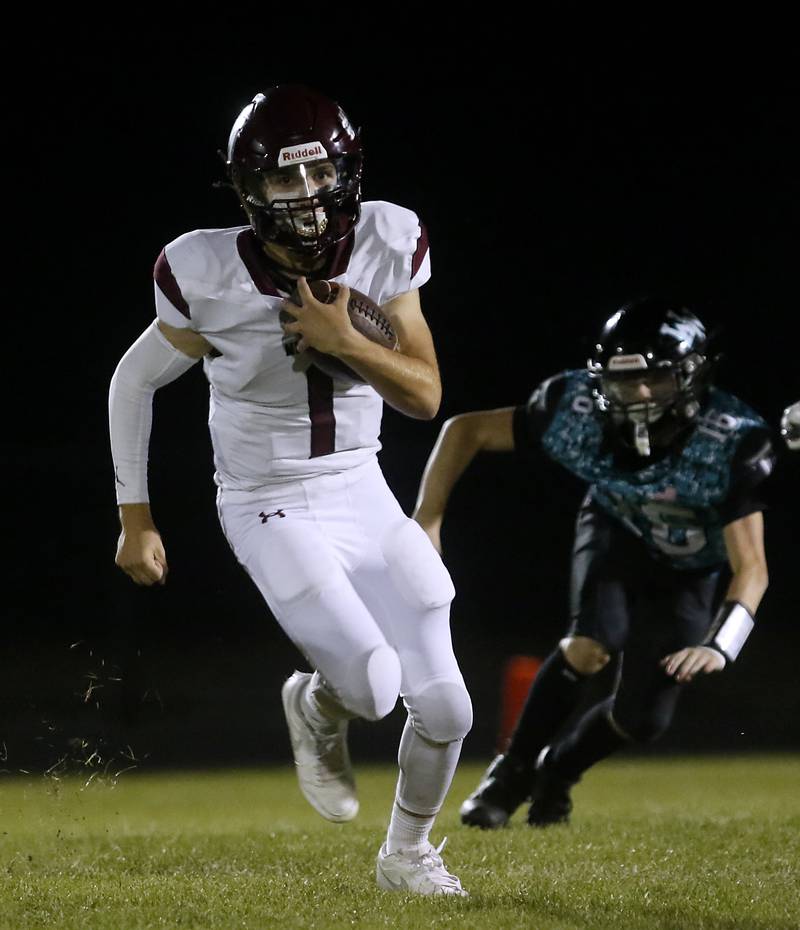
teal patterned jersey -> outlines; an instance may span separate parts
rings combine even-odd
[[[680,569],[713,568],[726,560],[722,529],[730,520],[728,504],[736,482],[734,463],[743,440],[755,430],[760,436],[769,435],[765,421],[744,403],[724,391],[712,388],[688,438],[665,456],[634,469],[621,467],[605,439],[602,416],[596,409],[592,395],[593,381],[584,369],[562,374],[562,392],[541,435],[541,444],[550,457],[589,484],[593,502],[641,538],[653,557]],[[771,469],[771,458],[761,469],[763,477]],[[772,453],[767,439],[762,456]]]

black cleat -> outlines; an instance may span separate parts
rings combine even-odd
[[[536,769],[536,785],[533,794],[533,800],[528,812],[527,821],[530,826],[541,828],[561,823],[568,823],[573,804],[569,793],[578,780],[569,780],[558,774],[548,762],[551,753],[547,753]]]
[[[490,765],[477,789],[464,801],[460,808],[460,816],[463,824],[484,829],[497,829],[503,827],[520,804],[530,798],[535,772],[534,766],[520,761],[507,755],[498,755]]]

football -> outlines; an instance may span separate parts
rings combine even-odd
[[[367,296],[351,288],[348,304],[348,312],[353,327],[368,339],[391,350],[396,350],[400,347],[396,334],[390,322],[376,303]],[[355,383],[364,383],[364,379],[338,358],[309,347],[304,351],[315,366],[330,377],[340,380],[348,380]],[[335,302],[339,289],[338,283],[324,280],[310,281],[309,286],[314,297],[321,302],[329,304]],[[284,340],[284,344],[289,354],[294,354],[298,338],[296,334],[287,335]],[[280,323],[292,322],[293,318],[286,310],[280,310]],[[290,296],[290,300],[298,306],[303,304],[296,287]]]

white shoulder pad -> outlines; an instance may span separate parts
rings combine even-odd
[[[196,230],[178,237],[164,248],[156,261],[153,273],[155,284],[156,315],[169,325],[179,328],[191,327],[193,300],[205,294],[209,282],[217,282],[221,273],[222,263],[218,252],[223,236],[230,230]]]
[[[416,214],[408,209],[386,201],[370,201],[362,204],[362,215],[365,225],[369,226],[382,241],[387,245],[407,250],[409,242],[415,242],[419,233],[420,221]]]
[[[430,278],[431,272],[427,231],[414,212],[398,205],[383,201],[373,201],[362,204],[361,236],[374,241],[373,247],[381,249],[395,268],[395,280],[394,296],[420,287]]]

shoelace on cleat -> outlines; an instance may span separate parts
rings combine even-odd
[[[329,779],[336,779],[345,774],[347,769],[344,759],[345,746],[342,734],[338,731],[329,735],[321,735],[313,731],[318,753],[318,765],[314,766],[318,784]]]
[[[441,853],[447,843],[448,837],[444,838],[438,847],[431,846],[428,852],[424,853],[418,860],[418,868],[423,869],[430,875],[431,872],[435,872],[437,878],[442,880],[438,884],[460,889],[460,880],[448,871],[442,860]]]

